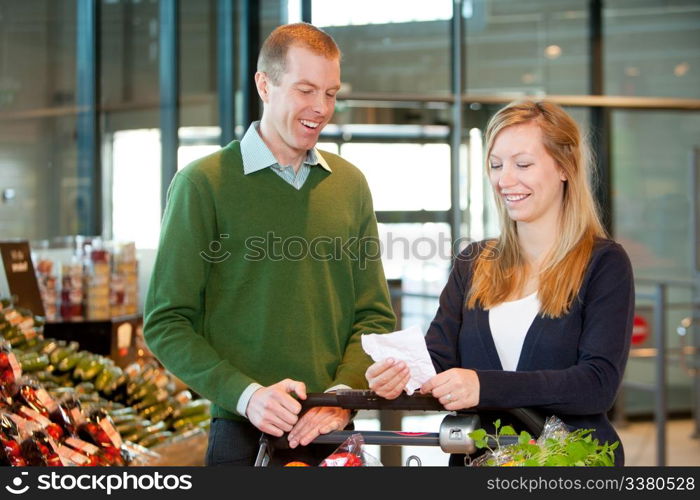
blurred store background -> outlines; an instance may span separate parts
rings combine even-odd
[[[493,236],[497,230],[493,201],[482,174],[482,137],[488,118],[503,104],[522,96],[544,97],[562,105],[582,124],[596,157],[596,191],[608,229],[630,254],[637,282],[637,325],[635,343],[613,418],[620,429],[648,421],[645,442],[657,443],[639,460],[667,464],[673,440],[685,440],[694,450],[681,463],[700,465],[700,190],[700,4],[695,0],[353,0],[0,0],[0,240],[28,240],[43,287],[48,320],[58,322],[140,316],[157,244],[164,192],[176,170],[240,136],[260,111],[252,80],[259,43],[280,23],[307,20],[329,31],[343,50],[341,91],[333,121],[323,132],[321,148],[341,154],[364,171],[371,188],[384,245],[383,259],[403,326],[417,325],[426,331],[460,242]],[[681,435],[669,432],[669,417],[688,423]],[[366,414],[364,424],[379,427],[376,415]],[[414,415],[403,419],[414,430]]]

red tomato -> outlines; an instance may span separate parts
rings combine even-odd
[[[21,457],[21,452],[20,445],[16,441],[9,439],[2,441],[4,447],[7,454],[13,457]]]
[[[5,368],[2,372],[2,374],[1,379],[3,383],[8,384],[14,382],[14,373],[11,368]]]
[[[54,423],[52,423],[47,426],[46,430],[49,435],[54,439],[56,440],[60,440],[63,436],[63,431],[61,427]]]

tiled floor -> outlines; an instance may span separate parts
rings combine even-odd
[[[693,420],[687,419],[669,420],[666,429],[666,466],[700,466],[700,437],[694,435],[695,428]],[[624,427],[617,429],[625,449],[626,465],[635,466],[652,466],[657,465],[656,450],[656,430],[654,422],[630,422]]]

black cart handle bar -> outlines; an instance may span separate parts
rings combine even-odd
[[[404,393],[395,399],[390,400],[379,396],[371,390],[339,390],[334,392],[322,393],[309,393],[306,400],[300,400],[302,411],[315,407],[326,406],[340,407],[344,409],[357,410],[399,410],[446,411],[440,402],[431,395],[426,395],[415,393],[410,396]]]

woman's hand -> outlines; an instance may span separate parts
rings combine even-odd
[[[410,370],[404,361],[397,361],[391,358],[372,364],[367,370],[365,374],[370,389],[380,396],[387,399],[394,399],[398,397],[404,389],[410,378]]]
[[[422,394],[431,394],[440,401],[446,410],[452,411],[475,407],[479,402],[480,385],[478,377],[474,370],[456,368],[452,368],[436,375],[428,381],[424,383],[420,390]]]

